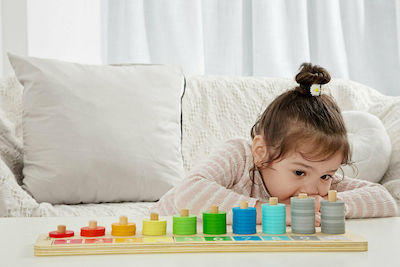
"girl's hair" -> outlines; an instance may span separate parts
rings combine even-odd
[[[342,151],[343,155],[342,165],[348,165],[352,166],[350,146],[348,141],[346,128],[344,122],[340,109],[332,97],[326,94],[318,96],[313,96],[308,88],[313,84],[325,84],[329,82],[331,77],[327,70],[322,67],[308,63],[301,64],[299,73],[294,77],[299,85],[280,95],[270,104],[259,118],[251,129],[251,136],[253,140],[256,135],[262,135],[266,143],[268,156],[266,161],[256,162],[250,170],[250,177],[254,183],[254,172],[262,169],[267,168],[274,162],[282,159],[291,152],[298,151],[305,159],[313,161],[323,161],[329,158],[338,151]],[[303,154],[299,149],[307,150]],[[340,167],[343,176],[343,169]]]

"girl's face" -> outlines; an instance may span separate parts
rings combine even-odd
[[[301,153],[293,152],[280,161],[272,163],[269,168],[267,168],[260,170],[263,180],[271,196],[278,197],[280,203],[285,203],[290,204],[290,197],[296,196],[300,193],[307,193],[307,195],[319,195],[323,197],[327,195],[330,188],[333,176],[340,166],[343,159],[343,154],[339,150],[335,155],[324,161],[310,161],[302,157]],[[261,150],[257,150],[257,142],[256,137],[253,142],[253,156],[256,163],[262,156]]]

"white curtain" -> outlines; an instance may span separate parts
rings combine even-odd
[[[104,0],[103,5],[104,63],[138,62],[143,63],[170,63],[182,65],[186,74],[277,76],[293,77],[302,62],[310,62],[326,67],[334,77],[357,81],[372,87],[388,95],[400,95],[400,0],[329,0],[325,1],[289,0],[218,0]]]

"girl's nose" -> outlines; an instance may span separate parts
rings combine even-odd
[[[317,195],[319,194],[318,187],[315,185],[311,183],[307,183],[309,184],[306,184],[300,189],[303,190],[299,192],[303,193],[307,193],[307,195]]]

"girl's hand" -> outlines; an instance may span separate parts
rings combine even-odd
[[[321,216],[320,212],[316,212],[315,215],[315,225],[316,227],[320,227],[321,221]]]
[[[321,204],[321,200],[326,199],[327,201],[328,197],[329,196],[325,196],[323,197],[319,195],[309,195],[309,197],[314,197],[315,199],[315,211],[316,213],[320,213]]]
[[[321,222],[321,215],[320,211],[321,205],[321,200],[326,199],[327,201],[328,197],[327,195],[323,197],[319,195],[310,195],[310,197],[314,197],[315,199],[315,226],[318,227],[320,226]]]
[[[255,206],[257,214],[256,224],[257,222],[257,224],[261,224],[262,222],[262,209],[261,205],[265,203],[263,202],[257,201]]]
[[[286,206],[286,226],[290,226],[291,224],[291,205],[289,204],[285,204]]]

